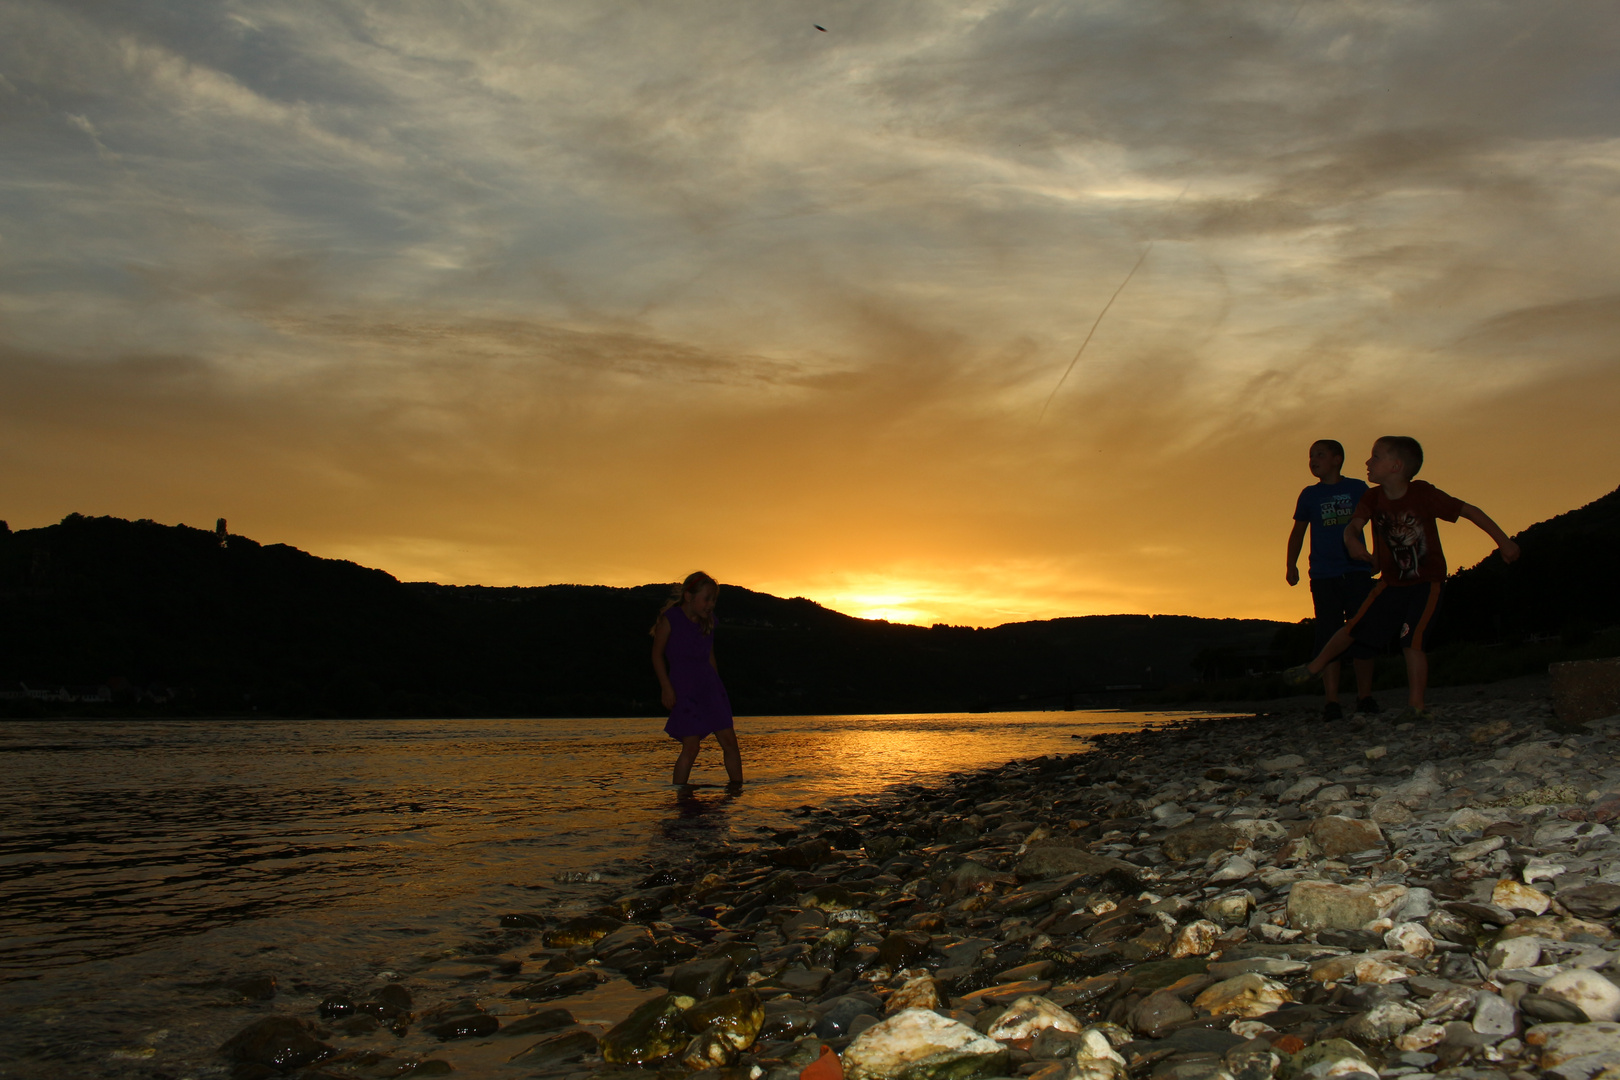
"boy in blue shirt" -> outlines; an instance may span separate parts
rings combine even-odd
[[[1319,653],[1336,632],[1358,611],[1372,589],[1372,566],[1351,557],[1346,547],[1345,529],[1369,486],[1360,480],[1341,476],[1345,450],[1337,440],[1321,439],[1310,445],[1309,469],[1319,482],[1301,491],[1294,513],[1294,524],[1288,540],[1286,581],[1291,587],[1299,582],[1298,560],[1307,528],[1311,536],[1309,574],[1314,610],[1315,647],[1312,655]],[[1376,714],[1380,709],[1371,695],[1373,659],[1359,657],[1353,661],[1357,686],[1357,713]],[[1343,714],[1339,701],[1340,663],[1336,658],[1322,670],[1325,695],[1324,720],[1341,719]]]

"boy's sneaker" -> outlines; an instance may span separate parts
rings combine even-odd
[[[1416,708],[1409,706],[1402,709],[1395,718],[1395,723],[1425,723],[1432,722],[1435,718],[1433,712],[1426,708]]]
[[[1308,665],[1302,664],[1288,668],[1281,673],[1281,678],[1284,683],[1290,686],[1303,686],[1318,677],[1317,673],[1311,672]]]
[[[1369,696],[1358,699],[1356,703],[1356,712],[1360,714],[1372,716],[1380,713],[1381,710],[1377,700]]]
[[[1343,718],[1343,712],[1339,702],[1326,702],[1323,711],[1323,720],[1339,720]]]

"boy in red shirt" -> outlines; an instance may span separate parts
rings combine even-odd
[[[1345,547],[1352,558],[1374,563],[1380,578],[1355,616],[1329,640],[1314,660],[1284,673],[1285,681],[1301,686],[1346,652],[1354,659],[1376,655],[1391,639],[1400,639],[1409,680],[1409,707],[1398,720],[1428,719],[1424,704],[1428,670],[1423,640],[1434,614],[1447,569],[1436,520],[1455,522],[1460,516],[1474,523],[1493,539],[1504,562],[1511,563],[1519,557],[1519,546],[1483,511],[1414,478],[1424,462],[1421,445],[1410,436],[1379,437],[1366,464],[1368,480],[1375,486],[1363,496],[1345,532]],[[1374,552],[1369,554],[1361,538],[1362,527],[1370,522],[1374,532]]]

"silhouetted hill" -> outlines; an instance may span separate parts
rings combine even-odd
[[[331,716],[654,715],[658,710],[647,632],[668,586],[492,588],[402,583],[383,572],[233,535],[223,547],[214,533],[189,527],[72,515],[57,526],[0,534],[0,688],[116,685],[118,706],[149,708],[172,687],[178,696],[165,710]],[[739,714],[929,711],[1082,705],[1106,699],[1111,687],[1187,682],[1195,676],[1195,657],[1261,658],[1282,624],[1260,620],[1212,620],[1173,616],[1098,616],[1004,625],[993,629],[906,626],[851,618],[801,598],[791,600],[726,585],[721,597],[718,658]]]
[[[1620,492],[1619,488],[1593,502],[1529,527],[1515,537],[1523,552],[1519,560],[1509,566],[1494,555],[1453,576],[1442,601],[1441,641],[1514,644],[1532,638],[1556,635],[1575,643],[1599,629],[1620,624]]]

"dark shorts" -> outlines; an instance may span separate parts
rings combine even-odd
[[[1319,653],[1336,631],[1356,615],[1372,589],[1373,577],[1371,573],[1355,573],[1334,577],[1310,578],[1310,586],[1314,607],[1315,652]]]
[[[1432,624],[1441,594],[1441,582],[1421,582],[1408,585],[1386,585],[1380,581],[1375,587],[1363,607],[1349,622],[1353,641],[1346,654],[1352,658],[1370,657],[1383,653],[1393,641],[1398,640],[1401,647],[1423,652],[1425,636]]]

